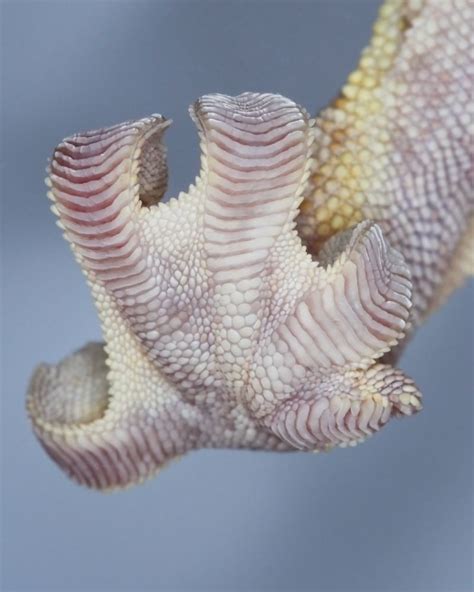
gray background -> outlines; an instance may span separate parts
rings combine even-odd
[[[418,334],[401,363],[425,393],[425,410],[417,418],[395,422],[363,446],[326,455],[206,451],[191,454],[142,487],[107,496],[76,487],[49,461],[32,436],[24,411],[24,396],[31,371],[40,360],[54,362],[89,340],[101,338],[98,323],[85,282],[49,211],[43,181],[46,159],[57,142],[72,132],[106,125],[158,111],[176,121],[166,137],[170,148],[171,194],[186,188],[198,171],[198,142],[186,108],[197,96],[214,91],[235,94],[245,90],[279,91],[315,111],[327,103],[343,82],[368,38],[378,1],[328,0],[317,2],[12,2],[3,4],[3,117],[5,181],[3,187],[3,395],[2,526],[3,589],[36,591],[175,590],[269,590],[454,591],[471,589],[472,521],[472,285],[463,289]]]

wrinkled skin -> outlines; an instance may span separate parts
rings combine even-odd
[[[410,2],[388,0],[382,9],[371,42],[338,98],[314,120],[294,102],[279,95],[247,93],[234,97],[214,94],[200,98],[189,110],[201,136],[202,168],[195,185],[167,203],[160,202],[167,185],[166,151],[162,137],[170,122],[159,115],[73,136],[63,141],[54,152],[47,181],[55,213],[90,286],[102,324],[105,344],[89,344],[56,366],[40,365],[31,381],[27,406],[36,434],[47,452],[75,481],[100,490],[124,487],[148,478],[172,458],[201,447],[230,447],[270,450],[322,450],[359,443],[385,425],[391,417],[409,415],[421,409],[421,395],[412,380],[392,365],[407,337],[472,271],[472,155],[469,150],[469,21],[472,11],[467,0]]]

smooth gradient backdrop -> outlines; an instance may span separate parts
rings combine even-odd
[[[199,170],[197,135],[186,109],[196,97],[209,92],[236,94],[246,90],[278,92],[294,99],[314,112],[327,104],[355,65],[360,51],[368,40],[379,2],[358,0],[316,1],[11,1],[2,5],[3,105],[3,247],[2,537],[3,590],[36,592],[205,590],[422,591],[458,592],[472,590],[472,415],[473,285],[463,288],[416,336],[401,362],[425,394],[425,410],[415,418],[396,421],[361,447],[324,454],[275,454],[238,451],[200,451],[172,464],[155,479],[127,492],[106,495],[82,489],[68,480],[46,456],[31,433],[24,409],[25,391],[33,368],[40,361],[55,362],[89,340],[100,339],[99,325],[86,284],[50,212],[43,181],[46,161],[56,143],[69,134],[159,112],[176,122],[167,133],[171,178],[169,195],[187,187]]]

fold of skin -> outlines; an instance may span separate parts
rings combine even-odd
[[[31,380],[27,405],[36,435],[49,455],[77,482],[101,490],[125,487],[149,477],[168,461],[194,448],[213,447],[315,451],[358,444],[380,429],[391,417],[409,415],[421,409],[421,396],[413,381],[387,362],[409,333],[469,270],[468,219],[474,209],[468,183],[471,168],[466,138],[450,125],[467,106],[465,92],[469,60],[463,23],[470,13],[467,2],[456,2],[445,16],[456,30],[437,23],[440,3],[426,1],[419,10],[414,3],[386,2],[371,45],[340,98],[314,121],[300,106],[279,95],[247,93],[234,97],[216,94],[202,97],[189,110],[199,132],[202,154],[201,174],[185,195],[161,204],[167,181],[166,152],[162,137],[170,122],[159,115],[73,136],[56,147],[48,180],[53,209],[91,288],[107,345],[90,344],[55,366],[40,365]],[[440,46],[447,57],[437,68],[433,57]],[[413,113],[420,108],[428,119]]]

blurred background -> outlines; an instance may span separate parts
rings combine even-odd
[[[167,135],[171,181],[168,196],[186,188],[198,172],[199,158],[196,131],[186,112],[190,102],[209,91],[236,94],[246,90],[280,92],[316,112],[336,94],[368,40],[379,2],[362,0],[280,1],[96,1],[90,2],[4,2],[2,7],[3,99],[3,214],[2,245],[3,267],[2,525],[3,589],[14,591],[310,590],[325,591],[463,591],[472,589],[472,418],[473,284],[465,287],[416,335],[401,363],[425,395],[425,410],[415,418],[392,422],[383,432],[360,447],[323,454],[275,454],[239,451],[200,451],[172,464],[155,479],[126,492],[105,495],[83,489],[68,480],[46,456],[32,435],[23,404],[31,371],[39,361],[55,362],[90,340],[100,340],[99,325],[86,284],[50,212],[43,181],[47,158],[58,141],[71,133],[160,112],[175,121]]]

